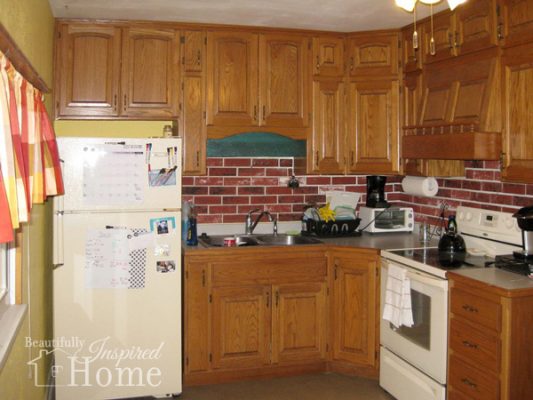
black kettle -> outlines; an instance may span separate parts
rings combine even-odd
[[[464,239],[457,232],[457,227],[454,215],[449,217],[448,225],[446,232],[441,238],[438,245],[439,251],[439,261],[442,266],[447,267],[457,267],[461,265],[465,259],[466,255],[466,245]]]

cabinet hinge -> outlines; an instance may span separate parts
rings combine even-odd
[[[212,353],[210,353],[209,356],[209,362],[212,362]]]
[[[185,36],[181,36],[180,39],[180,43],[184,44],[185,42]]]
[[[209,303],[212,303],[212,294],[209,294]]]

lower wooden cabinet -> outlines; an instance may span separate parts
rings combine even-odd
[[[533,391],[533,382],[530,377],[533,367],[533,348],[531,344],[531,333],[533,329],[533,290],[529,288],[511,290],[503,289],[450,272],[449,277],[450,295],[448,361],[448,399],[503,400],[521,400],[530,398]]]
[[[332,359],[349,363],[360,366],[373,367],[377,365],[377,350],[379,343],[379,336],[377,328],[379,321],[377,317],[378,301],[379,294],[377,289],[379,282],[378,275],[379,271],[377,254],[372,252],[365,253],[360,250],[337,250],[330,253],[330,263],[333,269],[333,286],[332,313],[333,339]]]
[[[330,251],[327,246],[303,246],[289,248],[251,249],[209,249],[192,251],[184,256],[184,379],[186,384],[200,384],[270,375],[281,375],[339,369],[346,372],[357,373],[359,368],[376,373],[376,298],[378,252],[369,250]]]

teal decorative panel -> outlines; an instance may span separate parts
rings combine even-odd
[[[296,140],[280,135],[272,133],[251,132],[236,135],[220,139],[209,139],[207,142],[207,157],[306,157],[306,140]]]

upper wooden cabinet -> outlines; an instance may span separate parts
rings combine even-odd
[[[258,35],[245,32],[207,32],[207,87],[208,91],[207,104],[207,125],[228,126],[257,126],[259,122],[258,83]]]
[[[122,28],[114,27],[108,24],[96,25],[71,23],[58,25],[58,52],[56,60],[56,117],[61,118],[100,118],[117,117],[155,119],[170,119],[178,116],[178,88],[179,34],[173,29],[168,30],[131,27]]]
[[[333,79],[322,79],[313,82],[313,128],[311,137],[307,140],[308,152],[307,160],[308,162],[307,173],[343,173],[345,168],[345,152],[344,105],[345,84],[341,81]]]
[[[347,64],[349,76],[355,78],[367,79],[371,77],[383,78],[387,76],[397,76],[399,66],[398,43],[398,34],[372,32],[374,33],[365,32],[360,34],[351,35],[347,40]]]
[[[178,89],[179,81],[178,76],[179,70],[178,66],[179,60],[179,33],[173,30],[134,28],[127,27],[123,31],[122,78],[122,93],[123,97],[122,114],[134,117],[145,117],[171,118],[178,114]]]
[[[203,31],[184,31],[179,41],[182,43],[182,57],[181,61],[182,67],[182,73],[201,73],[205,68],[205,52],[206,33]]]
[[[390,174],[399,173],[399,82],[395,80],[380,80],[382,81],[350,82],[348,88],[347,133],[348,164],[347,171],[355,173],[367,173]]]
[[[260,86],[261,125],[287,127],[307,127],[309,122],[309,72],[310,39],[300,35],[276,34],[262,34],[260,38],[259,78]]]
[[[278,34],[268,34],[258,35],[251,33],[229,31],[231,32],[208,32],[207,101],[207,114],[208,132],[217,135],[232,134],[259,126],[270,128],[275,132],[279,130],[293,130],[302,135],[301,129],[309,125],[309,56],[310,44],[309,39],[302,35]]]
[[[433,23],[433,33],[431,29],[431,20],[424,22],[423,46],[424,50],[424,63],[430,63],[440,61],[448,58],[481,50],[497,45],[499,41],[498,34],[498,11],[497,0],[476,0],[467,2],[457,7],[454,12],[445,11],[435,16]],[[435,54],[431,55],[431,38],[433,34]]]
[[[69,117],[73,116],[88,117],[100,116],[115,117],[119,115],[119,107],[118,103],[120,80],[121,46],[121,29],[107,25],[69,24],[58,26],[58,41],[56,47],[56,67],[55,76],[56,116],[61,117]]]
[[[313,66],[313,75],[322,77],[331,76],[343,76],[344,72],[344,66],[345,62],[344,57],[344,39],[341,37],[325,37],[317,37],[313,38],[313,56],[312,60]]]
[[[331,305],[332,315],[333,336],[332,357],[334,361],[348,362],[359,366],[375,367],[377,363],[377,349],[379,345],[379,335],[376,330],[376,326],[379,320],[378,302],[379,292],[376,287],[379,280],[378,255],[369,251],[358,250],[335,250],[330,252],[329,261],[332,269],[333,281],[333,300]]]
[[[502,173],[503,180],[527,183],[533,183],[533,115],[532,111],[533,103],[533,44],[528,44],[506,49],[502,58],[503,68],[503,91],[502,104],[504,120],[503,136]]]
[[[503,21],[503,29],[500,26],[500,31],[503,30],[504,46],[508,47],[523,43],[527,43],[533,41],[533,2],[530,0],[500,0],[504,10],[500,10],[500,21]]]

